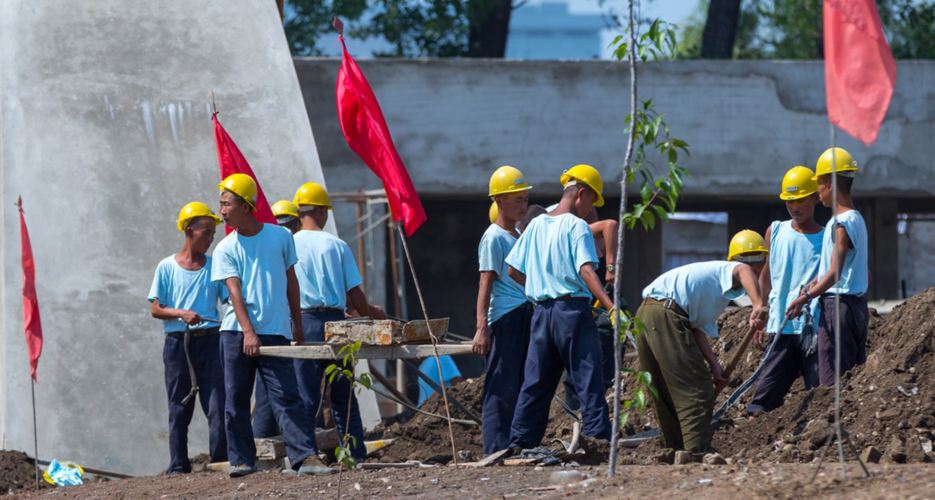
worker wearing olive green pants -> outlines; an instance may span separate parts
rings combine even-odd
[[[716,389],[723,389],[728,382],[707,338],[718,338],[716,321],[731,301],[747,293],[753,304],[750,325],[759,328],[763,322],[759,318],[765,304],[760,294],[757,277],[764,265],[768,251],[761,236],[753,231],[741,231],[732,239],[728,260],[695,263],[671,270],[659,277],[642,291],[644,300],[636,315],[648,328],[637,336],[638,355],[642,369],[651,373],[651,383],[659,395],[652,405],[666,447],[678,450],[691,450],[694,461],[700,461],[710,445],[713,433],[711,423]]]

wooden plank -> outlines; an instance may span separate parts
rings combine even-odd
[[[543,458],[531,458],[529,459],[510,459],[504,460],[503,465],[506,466],[523,466],[532,465],[541,461]]]
[[[501,459],[510,452],[510,449],[504,449],[491,454],[479,461],[473,464],[474,467],[483,467],[491,464],[496,462]]]
[[[644,443],[660,435],[659,429],[651,429],[651,430],[618,440],[618,446],[629,448],[635,448]]]
[[[260,347],[260,354],[266,356],[305,359],[340,359],[338,353],[342,347],[338,345],[320,345],[272,346]],[[403,345],[379,346],[363,345],[358,353],[358,359],[412,359],[433,357],[433,347],[429,345]],[[438,355],[453,355],[470,354],[473,350],[470,342],[462,343],[438,344]]]

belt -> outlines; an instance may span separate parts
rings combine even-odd
[[[832,293],[824,293],[826,294],[822,294],[818,297],[821,299],[834,298],[836,294]],[[848,297],[856,299],[863,297],[863,296],[856,295],[850,294],[840,294],[841,299],[842,298],[846,298]]]
[[[343,310],[335,308],[321,307],[316,307],[314,308],[301,309],[301,313],[326,313],[331,312],[344,314]]]
[[[212,327],[208,328],[190,329],[189,331],[191,337],[199,337],[219,333],[219,327]],[[183,331],[181,332],[170,332],[166,334],[168,335],[182,337],[187,333]]]
[[[682,308],[676,303],[673,300],[669,299],[662,301],[649,297],[644,299],[643,304],[655,305],[659,305],[667,309],[671,310],[677,314],[687,318],[688,316]]]
[[[581,301],[588,302],[591,300],[588,298],[578,297],[574,297],[570,295],[566,295],[551,299],[547,299],[542,302],[551,300],[552,301]]]

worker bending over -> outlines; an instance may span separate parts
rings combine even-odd
[[[647,327],[637,335],[637,350],[642,370],[648,371],[658,396],[652,405],[666,448],[692,451],[694,461],[700,461],[710,444],[713,433],[711,422],[715,400],[715,387],[718,391],[727,386],[728,380],[723,377],[723,370],[711,348],[707,337],[718,338],[716,321],[732,300],[747,294],[754,305],[749,320],[750,326],[758,329],[764,326],[760,316],[765,304],[759,290],[758,275],[765,265],[768,252],[761,236],[753,231],[745,230],[736,234],[730,242],[728,261],[714,261],[689,264],[664,273],[643,290],[643,301],[635,316]]]
[[[546,428],[551,400],[562,375],[563,368],[569,372],[582,403],[583,434],[609,441],[611,432],[601,366],[601,347],[590,304],[592,296],[607,304],[613,304],[602,288],[595,270],[597,259],[593,236],[584,219],[596,203],[603,203],[601,193],[592,186],[601,186],[599,176],[588,183],[578,180],[568,181],[558,206],[554,211],[533,220],[520,237],[507,259],[508,275],[524,287],[527,299],[536,304],[531,323],[530,343],[524,371],[524,379],[511,428],[510,448],[531,448],[539,446]]]
[[[814,219],[815,208],[819,202],[817,181],[813,180],[814,172],[803,166],[795,166],[783,177],[781,198],[784,202],[792,220],[772,222],[765,235],[765,244],[769,254],[767,263],[759,277],[761,295],[768,296],[769,314],[765,332],[773,338],[774,346],[757,380],[755,394],[746,412],[751,415],[759,411],[770,411],[781,406],[794,381],[801,375],[807,390],[819,384],[812,321],[806,322],[805,316],[787,322],[783,330],[779,330],[786,314],[786,307],[799,295],[801,287],[810,282],[817,276],[822,249],[823,229]],[[817,317],[817,301],[810,301],[808,316]],[[758,347],[764,348],[763,331],[758,331],[754,339]]]
[[[868,237],[865,221],[855,207],[850,194],[858,164],[849,153],[840,147],[825,151],[817,162],[815,179],[822,204],[832,209],[836,217],[831,219],[825,227],[818,275],[808,286],[805,294],[791,303],[786,311],[794,317],[801,315],[805,304],[818,296],[820,304],[818,331],[818,362],[819,380],[822,385],[831,386],[835,385],[835,293],[839,293],[841,375],[866,361],[866,346],[869,318],[868,304],[865,296],[870,280],[868,264]],[[833,200],[832,175],[837,175],[837,206]],[[839,272],[840,280],[835,283],[835,269]]]
[[[360,287],[362,280],[350,249],[346,243],[324,229],[332,208],[328,194],[322,186],[310,181],[299,188],[293,200],[298,209],[302,230],[294,235],[297,256],[296,273],[299,282],[302,322],[304,337],[308,342],[325,342],[325,322],[344,321],[347,296],[351,305],[361,317],[370,317],[372,311]],[[340,376],[330,383],[331,412],[341,440],[348,434],[353,438],[350,442],[353,459],[361,461],[366,458],[363,430],[358,403],[354,395],[352,381]],[[325,368],[335,362],[306,359],[294,359],[299,391],[305,404],[306,417],[313,423],[322,402],[321,381]],[[340,368],[353,371],[354,366],[338,364]],[[376,319],[386,319],[381,312]]]
[[[219,327],[204,320],[219,320],[218,301],[227,301],[227,290],[224,285],[211,280],[211,257],[206,255],[214,239],[216,227],[222,221],[204,203],[193,202],[182,207],[176,227],[186,235],[182,251],[162,260],[157,267],[148,299],[151,303],[151,315],[157,319],[162,319],[166,336],[164,351],[165,378],[169,410],[169,435],[170,461],[167,474],[190,473],[192,469],[188,454],[188,430],[195,408],[194,398],[183,405],[182,401],[189,394],[193,386],[185,351],[184,336],[187,329],[190,336],[188,350],[199,391],[198,397],[209,424],[209,449],[212,463],[227,461],[227,442],[224,419],[225,389],[219,349]]]
[[[490,178],[488,196],[492,197],[497,208],[495,220],[484,233],[478,248],[480,280],[477,304],[477,328],[473,342],[473,353],[485,356],[485,374],[482,413],[483,452],[488,455],[508,447],[510,442],[510,430],[519,393],[523,383],[533,306],[526,298],[524,287],[508,275],[507,257],[520,237],[516,229],[517,222],[522,219],[527,207],[529,186],[518,169],[503,165]]]
[[[250,398],[257,374],[266,388],[291,464],[301,474],[311,475],[332,473],[336,470],[325,466],[317,456],[313,423],[308,421],[298,390],[295,371],[290,360],[269,356],[259,357],[260,346],[287,346],[292,339],[300,343],[304,341],[300,308],[299,287],[294,267],[297,261],[294,241],[288,230],[275,225],[260,223],[254,216],[257,188],[252,178],[243,174],[232,174],[221,183],[220,214],[228,226],[237,229],[220,242],[214,253],[212,280],[226,283],[232,307],[228,309],[221,326],[221,346],[226,394],[226,424],[231,478],[255,473],[256,449],[250,419]]]

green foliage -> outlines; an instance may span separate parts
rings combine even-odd
[[[320,48],[316,46],[317,39],[328,33],[335,33],[332,24],[334,16],[340,17],[344,22],[352,24],[360,19],[368,7],[368,0],[286,0],[284,28],[291,53],[298,56],[318,56],[322,54]]]
[[[627,368],[623,368],[621,372],[635,377],[635,386],[632,399],[622,401],[622,411],[619,418],[620,426],[625,427],[631,414],[635,411],[638,417],[642,417],[648,407],[648,393],[651,393],[654,397],[658,397],[658,393],[652,385],[651,373]],[[627,312],[620,316],[619,328],[620,342],[624,344],[629,334],[635,337],[646,332],[647,326],[638,318]]]
[[[469,22],[466,14],[467,0],[428,0],[424,2],[417,2],[409,0],[375,0],[374,7],[380,12],[372,18],[369,25],[361,27],[353,32],[355,36],[382,36],[394,46],[394,50],[377,55],[396,57],[454,57],[463,56],[467,49]]]
[[[352,370],[358,360],[357,356],[362,344],[359,340],[347,343],[338,351],[342,361],[341,366],[336,363],[328,365],[324,371],[330,384],[342,378],[349,380],[353,389],[362,386],[369,389],[373,384],[369,374],[363,374],[359,377],[355,377]],[[356,444],[356,439],[349,434],[349,422],[344,428],[348,430],[342,438],[341,446],[336,449],[335,454],[336,460],[348,469],[353,469],[355,462],[350,452]],[[350,412],[348,408],[348,419]]]

